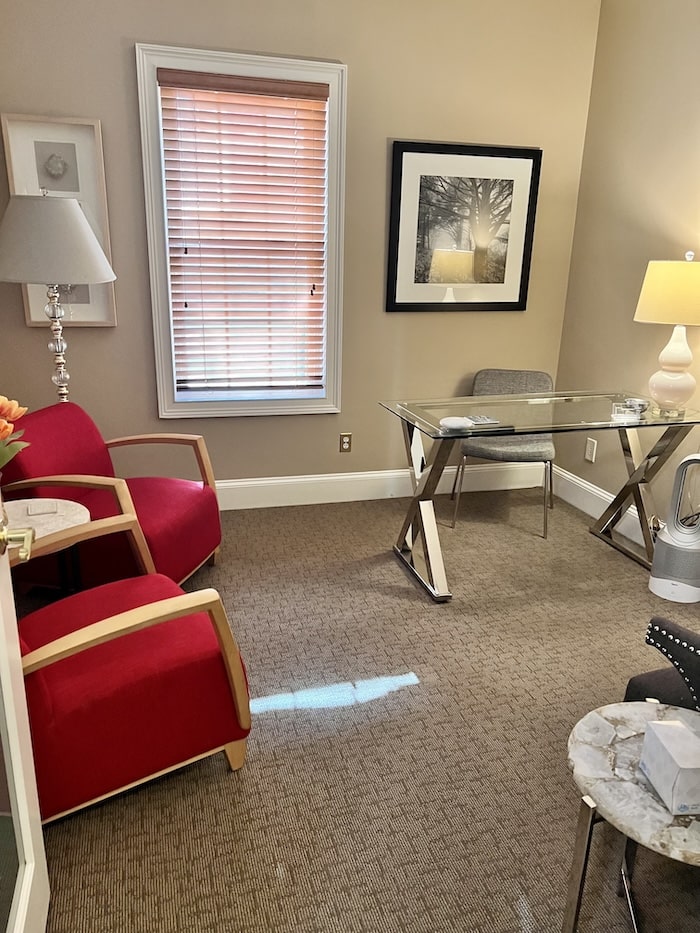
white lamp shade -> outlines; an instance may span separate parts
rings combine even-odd
[[[45,196],[21,196],[11,197],[0,227],[0,281],[33,284],[55,285],[62,284],[94,284],[116,280],[116,276],[77,199]]]
[[[692,325],[700,323],[700,262],[686,261],[650,261],[648,265],[634,318],[638,322]]]

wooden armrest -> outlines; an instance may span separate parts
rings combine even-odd
[[[17,491],[38,486],[76,487],[83,488],[103,488],[112,490],[116,501],[123,513],[135,513],[134,505],[126,481],[122,478],[85,474],[64,474],[62,475],[50,475],[22,480],[10,483],[3,487],[3,491]]]
[[[105,445],[109,448],[142,444],[177,444],[191,447],[196,459],[202,481],[205,485],[215,489],[215,480],[212,466],[205,440],[202,435],[174,433],[155,433],[120,437],[105,441]]]
[[[129,536],[131,546],[142,573],[154,573],[156,568],[135,514],[124,514],[87,522],[63,529],[35,540],[31,549],[30,560],[58,552],[79,543],[108,534],[123,532]],[[10,562],[11,568],[22,563],[17,552],[10,551]]]
[[[179,595],[127,611],[92,624],[78,631],[59,638],[29,653],[22,658],[23,672],[25,676],[79,652],[122,636],[156,624],[206,610],[214,627],[220,646],[232,692],[236,712],[240,726],[246,729],[251,726],[247,685],[237,644],[228,623],[224,607],[217,591],[210,588],[201,591]]]
[[[155,565],[147,541],[136,516],[134,503],[125,480],[121,478],[77,474],[47,476],[18,481],[6,485],[3,491],[24,489],[39,486],[94,488],[111,489],[122,516],[115,516],[111,526],[108,519],[85,523],[43,537],[33,545],[30,558],[41,556],[45,553],[52,553],[47,547],[57,551],[69,546],[74,543],[104,534],[124,531],[128,534],[130,545],[139,566],[144,573],[155,572]],[[71,535],[79,535],[75,540],[64,544],[59,543]],[[124,518],[123,527],[115,520]]]

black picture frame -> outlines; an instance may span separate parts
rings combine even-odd
[[[526,307],[542,155],[542,149],[532,148],[397,140],[393,141],[386,311],[523,311]]]

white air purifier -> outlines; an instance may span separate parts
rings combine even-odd
[[[649,586],[650,591],[667,600],[684,603],[700,602],[700,512],[692,512],[686,516],[681,515],[683,497],[691,469],[700,465],[700,454],[693,454],[683,459],[679,465],[675,477],[669,518],[665,526],[660,529],[656,539]]]

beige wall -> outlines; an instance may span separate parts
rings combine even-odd
[[[632,322],[647,262],[653,259],[682,259],[687,249],[695,250],[700,259],[700,122],[697,117],[697,96],[700,83],[700,4],[695,0],[603,0],[559,369],[558,388],[623,388],[633,394],[646,393],[648,377],[658,368],[657,356],[671,334],[671,327]],[[557,464],[599,486],[615,492],[626,476],[616,437],[608,432],[599,435],[598,460],[594,466],[583,462],[584,435],[570,435],[557,442]],[[656,502],[663,519],[673,471],[668,469],[659,478]],[[696,358],[695,375],[700,377],[700,328],[688,328],[688,339]],[[681,453],[698,451],[698,428],[694,429]],[[644,431],[641,440],[650,445],[652,431]],[[700,394],[695,395],[690,407],[700,408]]]
[[[201,0],[197,3],[122,0],[115,4],[83,0],[54,4],[31,1],[6,5],[3,15],[3,54],[0,58],[0,108],[3,112],[90,117],[102,122],[118,321],[116,329],[73,328],[68,334],[72,398],[89,409],[107,435],[154,430],[200,431],[207,437],[218,479],[390,469],[405,466],[398,422],[376,404],[382,398],[452,395],[468,388],[466,377],[481,366],[498,365],[557,369],[600,1],[504,0],[496,5],[467,0],[352,0]],[[337,59],[348,65],[347,185],[342,414],[295,417],[158,421],[156,404],[134,54],[135,41]],[[526,313],[385,313],[384,306],[390,141],[395,138],[542,147],[543,162],[528,305]],[[0,390],[35,408],[54,402],[45,332],[25,326],[19,286],[1,285]],[[353,431],[353,453],[338,455],[338,432]],[[5,173],[0,169],[0,210],[8,200]],[[628,273],[632,290],[636,269]]]

